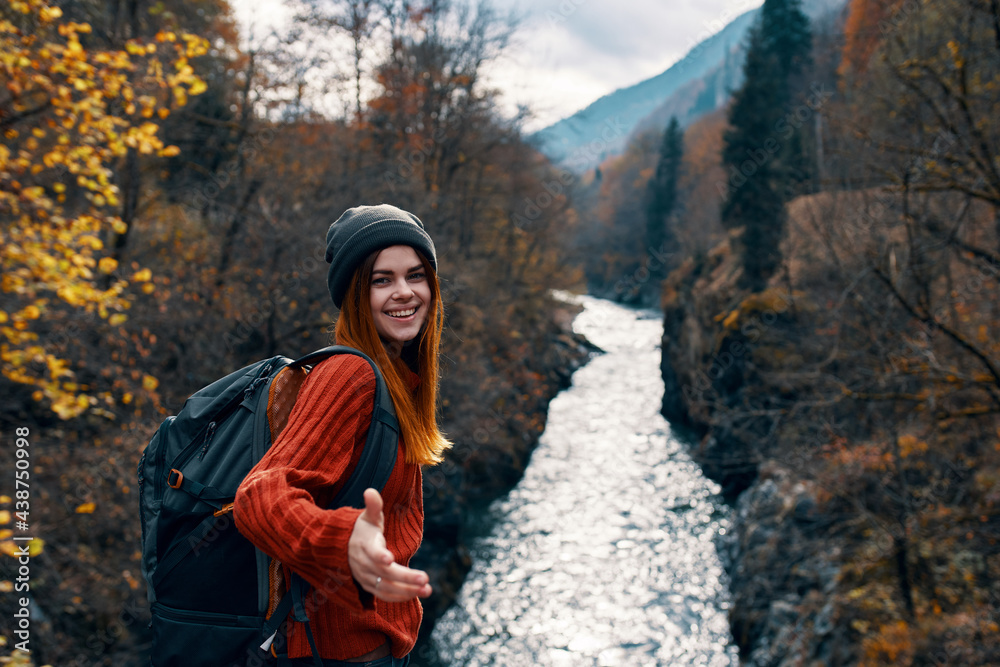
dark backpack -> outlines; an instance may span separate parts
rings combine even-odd
[[[266,664],[272,653],[267,650],[287,615],[305,624],[314,656],[318,656],[303,602],[308,585],[296,575],[287,594],[280,577],[281,567],[238,533],[231,513],[238,486],[283,429],[309,365],[339,353],[363,357],[375,371],[376,387],[372,419],[361,460],[330,505],[364,508],[363,493],[366,488],[383,489],[395,463],[400,430],[391,399],[378,367],[362,352],[343,346],[330,346],[293,361],[281,355],[258,362],[214,382],[188,398],[178,415],[165,418],[143,453],[138,466],[139,501],[142,527],[142,572],[147,582],[153,633],[151,664],[157,667],[228,667]]]

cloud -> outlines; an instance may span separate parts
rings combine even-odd
[[[659,74],[681,58],[701,40],[713,34],[738,15],[761,4],[762,0],[533,0],[492,0],[500,12],[514,10],[522,19],[520,28],[506,54],[486,68],[486,81],[503,92],[504,109],[512,114],[518,104],[527,104],[536,114],[525,128],[530,131],[546,126],[583,108],[601,96]],[[260,0],[233,0],[231,4],[242,26],[254,19],[259,34],[283,21],[287,12],[282,3]]]
[[[633,0],[626,3],[609,0],[539,0],[529,5],[523,0],[497,0],[499,5],[515,9],[523,18],[516,45],[505,59],[491,68],[490,79],[505,92],[507,106],[526,102],[535,110],[536,116],[527,129],[537,129],[570,115],[603,95],[659,74],[681,58],[701,40],[716,32],[738,15],[761,4],[762,0]]]
[[[282,2],[277,2],[266,0],[233,0],[229,3],[240,29],[242,39],[251,43],[261,38],[272,30],[289,23],[292,17],[292,11]]]

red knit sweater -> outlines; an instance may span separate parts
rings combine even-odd
[[[362,590],[352,577],[346,550],[355,522],[362,511],[353,508],[325,509],[360,458],[372,414],[376,376],[365,360],[352,355],[337,355],[317,364],[303,383],[285,429],[241,485],[235,498],[234,515],[238,530],[266,554],[281,561],[285,567],[299,573],[312,585],[321,604],[309,616],[321,658],[344,660],[366,654],[390,639],[393,656],[404,657],[415,644],[423,610],[417,598],[403,603],[385,602]],[[386,543],[398,563],[406,565],[421,543],[423,518],[421,467],[406,462],[401,440],[396,464],[382,493]],[[291,623],[287,641],[290,658],[312,655],[302,624]]]

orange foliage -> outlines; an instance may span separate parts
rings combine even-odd
[[[865,639],[863,643],[863,649],[864,657],[860,665],[906,665],[911,663],[913,659],[913,649],[910,629],[905,621],[900,620],[893,623],[881,626],[876,634]]]
[[[684,206],[684,216],[686,224],[678,226],[677,233],[683,247],[690,253],[705,252],[724,236],[720,220],[721,200],[718,184],[726,182],[727,176],[721,164],[722,138],[727,125],[725,113],[721,110],[702,117],[690,125],[685,132],[683,166],[681,172],[679,188]]]
[[[902,3],[902,0],[851,0],[848,18],[845,27],[845,39],[840,74],[845,76],[848,72],[863,73],[866,69],[869,61],[891,25],[891,19]]]

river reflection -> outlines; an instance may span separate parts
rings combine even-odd
[[[551,403],[546,429],[521,482],[506,498],[493,504],[484,523],[490,529],[470,545],[474,564],[455,605],[438,621],[431,639],[441,664],[455,667],[539,665],[738,665],[736,648],[731,645],[726,613],[728,598],[724,574],[712,540],[728,526],[729,511],[718,495],[719,488],[701,475],[658,412],[663,386],[659,374],[660,317],[654,312],[630,310],[602,300],[582,296],[584,308],[573,327],[607,352],[574,374],[573,385]]]

